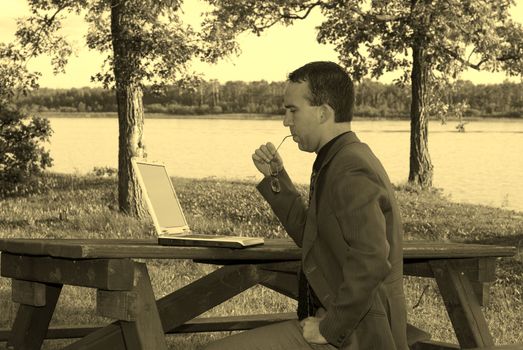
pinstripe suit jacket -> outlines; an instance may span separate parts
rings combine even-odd
[[[320,332],[333,345],[340,349],[355,350],[407,350],[406,329],[406,311],[403,287],[402,228],[398,208],[389,179],[381,164],[366,144],[361,143],[353,132],[342,135],[336,140],[330,149],[316,177],[315,189],[308,207],[298,193],[285,170],[278,174],[282,188],[280,193],[273,193],[270,188],[270,178],[265,178],[257,188],[268,202],[288,233],[302,250],[302,268],[312,288],[327,311],[325,318],[320,322]]]

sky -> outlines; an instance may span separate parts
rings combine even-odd
[[[322,21],[323,17],[319,11],[313,11],[307,19],[299,21],[288,27],[277,25],[264,32],[258,37],[253,34],[242,34],[239,38],[240,47],[242,51],[240,55],[223,59],[215,65],[196,62],[191,66],[195,71],[203,73],[205,79],[216,79],[223,83],[232,80],[255,81],[259,80],[274,81],[283,81],[289,72],[311,61],[323,60],[338,61],[333,46],[316,43],[316,28]],[[87,26],[79,16],[68,16],[63,23],[63,31],[74,46],[76,54],[69,59],[65,74],[53,75],[49,58],[44,56],[30,61],[29,68],[41,72],[40,87],[65,88],[89,86],[99,86],[99,84],[90,82],[90,76],[98,72],[105,56],[90,50],[84,46]],[[0,42],[8,42],[13,40],[16,27],[16,19],[29,14],[26,0],[0,0],[1,11],[0,16]],[[462,74],[462,79],[469,80],[476,84],[500,83],[507,79],[520,82],[520,78],[509,78],[503,73],[478,72],[472,69]],[[184,9],[186,20],[192,24],[196,24],[200,11],[204,5],[200,0],[185,0]],[[523,0],[516,0],[517,5],[511,11],[512,17],[523,24]],[[384,83],[390,83],[398,74],[388,73],[378,80]]]

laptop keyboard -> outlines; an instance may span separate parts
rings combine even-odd
[[[222,236],[217,235],[201,234],[187,234],[180,237],[187,238],[193,238],[212,239],[216,239],[228,237],[226,236],[220,235]]]

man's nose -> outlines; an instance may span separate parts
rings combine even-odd
[[[286,112],[283,120],[283,125],[286,127],[288,127],[292,125],[291,120],[292,122],[292,119],[289,112]]]

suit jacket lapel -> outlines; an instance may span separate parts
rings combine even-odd
[[[313,180],[315,182],[312,187],[314,188],[309,205],[306,222],[304,229],[302,249],[303,261],[308,254],[317,236],[318,230],[317,203],[317,194],[321,192],[323,188],[318,188],[318,180],[322,175],[326,166],[341,149],[350,144],[355,143],[360,141],[354,132],[350,132],[343,135],[338,139],[337,139],[328,152],[325,159]]]

